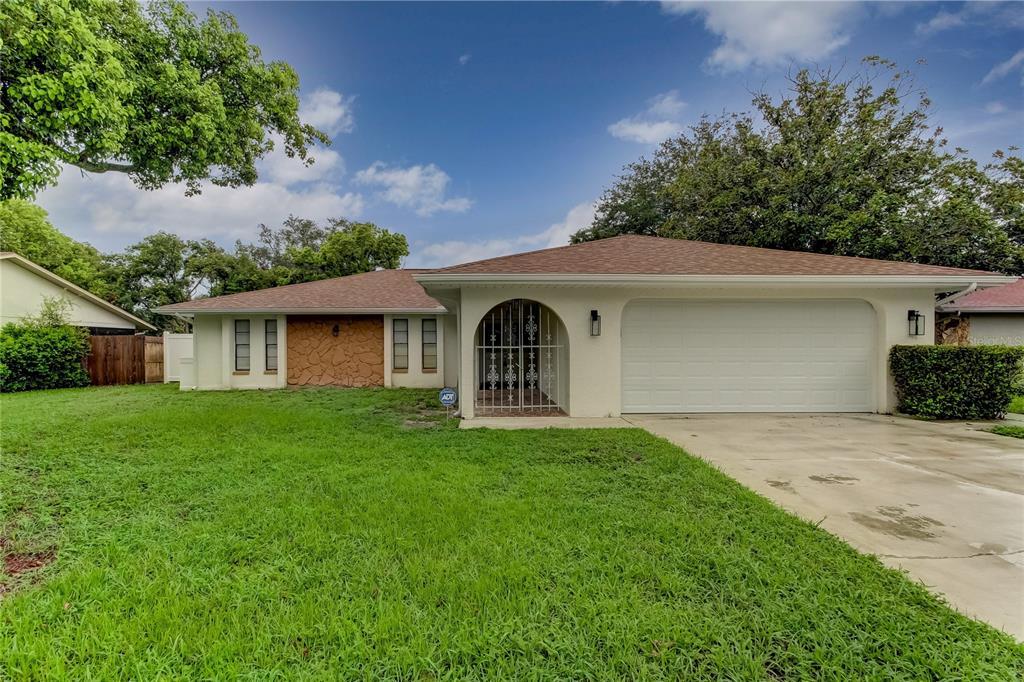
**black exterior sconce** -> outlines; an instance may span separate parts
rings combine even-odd
[[[908,310],[908,331],[910,336],[921,336],[925,334],[925,316],[916,310]]]
[[[332,329],[332,334],[334,337],[338,337],[340,332],[340,328],[339,324],[335,324]]]
[[[597,310],[590,310],[590,335],[596,337],[601,335],[601,317]]]

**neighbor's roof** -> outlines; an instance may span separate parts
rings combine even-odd
[[[444,307],[428,295],[412,276],[420,270],[401,269],[397,270],[381,270],[341,277],[196,300],[163,306],[156,310],[162,313],[250,312],[363,314],[409,312],[445,312]]]
[[[130,322],[137,327],[155,331],[156,327],[113,304],[108,302],[83,288],[53,273],[45,268],[14,252],[0,252],[0,260],[8,260],[74,294]]]
[[[939,278],[947,277],[970,278],[984,277],[1006,279],[996,273],[919,264],[721,244],[638,235],[625,235],[616,237],[483,260],[429,271],[416,279],[428,281],[498,274],[532,276],[554,275],[693,276],[754,276],[758,277],[791,276],[869,276]]]
[[[981,313],[986,312],[1019,312],[1024,313],[1024,277],[1012,283],[973,292],[939,307],[943,311],[952,311]]]

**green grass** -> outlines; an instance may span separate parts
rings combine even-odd
[[[1024,414],[1024,396],[1018,396],[1013,399],[1008,409],[1008,412],[1016,413],[1020,414]]]
[[[921,587],[826,533],[791,516],[680,449],[638,430],[458,431],[433,410],[434,392],[369,390],[179,393],[170,385],[57,391],[2,397],[0,500],[6,553],[55,552],[46,568],[3,578],[7,593],[0,602],[0,679],[310,678],[489,679],[1019,679],[1024,669],[1024,647],[988,626],[958,615]]]
[[[990,432],[1001,435],[1024,439],[1024,425],[998,425],[991,428]]]

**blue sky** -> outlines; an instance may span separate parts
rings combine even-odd
[[[804,65],[841,66],[853,73],[863,55],[878,54],[915,68],[918,83],[933,98],[935,120],[954,142],[984,160],[994,149],[1024,143],[1024,5],[995,3],[580,3],[266,3],[193,3],[198,13],[211,6],[232,12],[266,59],[287,60],[300,73],[305,117],[333,134],[333,147],[317,152],[318,163],[308,170],[277,152],[263,162],[260,182],[250,189],[207,188],[201,197],[187,197],[177,185],[146,193],[116,174],[86,176],[70,168],[38,199],[61,230],[106,250],[118,249],[162,228],[189,237],[210,237],[225,245],[254,238],[259,222],[276,225],[290,213],[317,219],[340,216],[371,221],[408,235],[412,251],[407,266],[432,266],[564,243],[572,232],[589,223],[595,201],[625,164],[653,151],[660,140],[707,114],[747,110],[754,90],[782,93],[787,73]]]

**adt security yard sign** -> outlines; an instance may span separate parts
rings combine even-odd
[[[446,408],[446,417],[450,417],[450,407],[456,403],[457,399],[457,393],[455,389],[449,387],[445,387],[438,393],[439,400]]]

